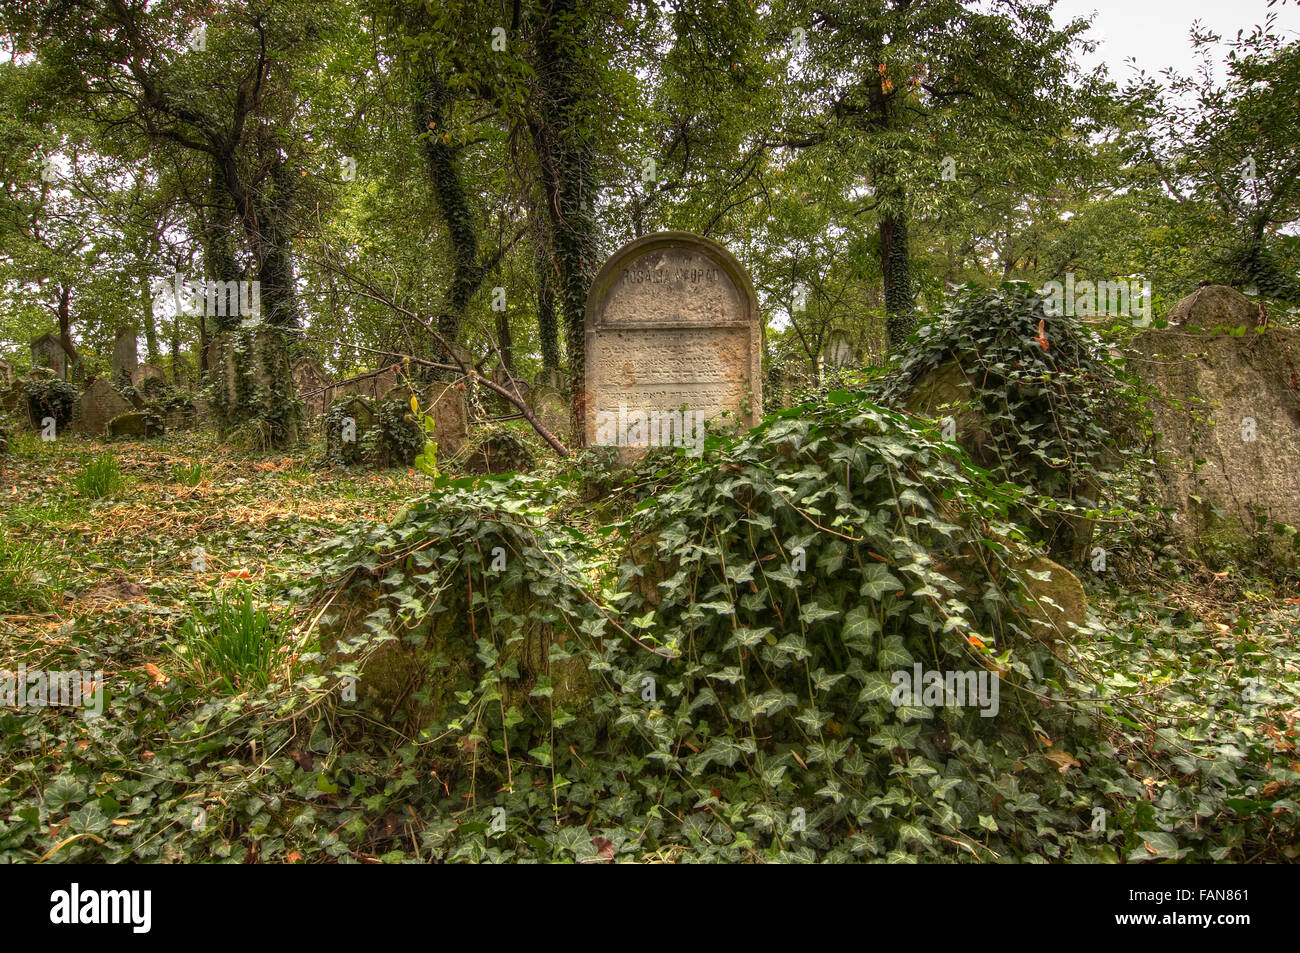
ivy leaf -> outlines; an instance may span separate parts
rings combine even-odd
[[[877,601],[887,594],[899,592],[906,587],[882,565],[875,563],[868,563],[863,569],[863,581],[860,588],[860,593],[863,597]]]
[[[869,606],[860,605],[846,613],[841,633],[841,641],[869,660],[875,653],[875,637],[881,630],[881,624]]]

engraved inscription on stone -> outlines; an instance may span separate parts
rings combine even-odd
[[[611,443],[631,448],[657,444],[655,430],[638,430],[638,421],[687,410],[686,443],[691,444],[692,423],[717,418],[728,411],[745,426],[757,424],[761,405],[760,373],[761,340],[756,303],[750,283],[737,261],[718,244],[685,233],[664,233],[637,240],[614,254],[593,284],[586,313],[587,443],[595,445]]]

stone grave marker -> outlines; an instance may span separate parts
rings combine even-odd
[[[569,403],[558,388],[543,385],[533,387],[527,395],[527,402],[542,424],[563,443],[567,444],[571,438],[571,420]]]
[[[303,401],[307,416],[311,418],[323,416],[327,408],[331,396],[329,392],[329,381],[317,362],[311,358],[301,358],[293,365],[292,374],[296,393]]]
[[[137,336],[135,330],[127,328],[119,331],[116,338],[112,354],[111,364],[113,376],[131,379],[139,365]]]
[[[94,437],[104,437],[109,421],[133,410],[132,405],[119,394],[107,378],[100,377],[90,384],[79,400],[74,417],[73,428],[75,432]]]
[[[375,415],[367,399],[361,395],[346,395],[336,398],[331,409],[338,411],[336,426],[328,427],[326,433],[327,459],[347,464],[361,463],[363,458],[361,444],[366,434],[375,424]]]
[[[1187,322],[1203,330],[1178,325],[1141,332],[1128,345],[1128,367],[1163,397],[1152,402],[1153,424],[1165,452],[1160,471],[1166,505],[1178,515],[1173,531],[1208,552],[1232,552],[1240,558],[1258,559],[1256,543],[1266,544],[1273,557],[1286,562],[1297,559],[1289,534],[1275,532],[1277,526],[1300,526],[1300,388],[1296,368],[1300,358],[1300,330],[1277,326],[1260,335],[1252,331],[1243,336],[1212,329],[1240,327],[1239,321],[1258,313],[1255,303],[1229,288],[1211,295],[1209,286],[1180,301],[1171,312],[1192,316]]]
[[[597,275],[587,300],[585,353],[586,359],[585,423],[588,446],[617,445],[624,459],[647,447],[675,444],[696,448],[703,436],[703,423],[730,411],[745,428],[759,424],[762,409],[761,374],[762,331],[753,284],[737,260],[719,244],[684,232],[665,232],[642,237],[617,250]]]
[[[150,364],[145,364],[137,367],[130,377],[131,384],[139,389],[146,379],[154,378],[165,382],[166,379],[164,373],[158,368]]]
[[[839,368],[851,366],[856,360],[855,348],[851,339],[846,335],[840,332],[832,332],[828,337],[822,350],[822,359],[827,367]]]
[[[68,372],[69,356],[60,339],[52,334],[47,334],[30,341],[33,365],[51,369],[59,379],[68,379]]]
[[[420,399],[421,409],[434,417],[434,430],[433,439],[438,443],[438,459],[449,458],[459,453],[468,439],[468,414],[464,394],[456,385],[445,382],[434,382]]]
[[[12,386],[15,380],[15,376],[10,364],[4,360],[0,360],[0,391],[3,391]]]

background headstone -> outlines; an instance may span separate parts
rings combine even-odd
[[[1223,285],[1206,285],[1176,303],[1166,317],[1170,325],[1188,325],[1202,328],[1255,326],[1260,323],[1259,304],[1231,287]]]
[[[598,273],[588,297],[586,316],[586,425],[588,445],[597,444],[598,416],[604,413],[620,415],[620,442],[626,437],[622,422],[632,413],[671,413],[686,408],[712,420],[728,410],[745,426],[757,426],[762,410],[761,375],[762,330],[752,282],[734,257],[717,243],[683,232],[664,232],[638,239],[618,250]],[[623,454],[636,453],[635,447],[626,447]]]
[[[172,366],[172,383],[177,390],[188,391],[196,381],[192,362],[186,354],[179,354],[174,358]]]
[[[568,443],[571,438],[571,420],[569,403],[560,390],[550,386],[534,386],[527,395],[529,406],[544,426],[563,443]]]
[[[367,433],[375,424],[375,415],[367,398],[361,395],[352,394],[338,397],[332,404],[330,409],[335,421],[333,425],[326,428],[327,459],[351,465],[363,460],[362,443]],[[352,440],[345,439],[344,423],[346,418],[350,418],[353,425]]]
[[[149,364],[145,364],[139,366],[131,375],[130,379],[133,386],[139,388],[146,379],[154,378],[165,382],[165,374],[158,368]]]
[[[1161,469],[1167,505],[1179,515],[1173,529],[1203,549],[1250,554],[1254,533],[1261,532],[1281,549],[1290,548],[1289,538],[1272,533],[1274,525],[1300,526],[1300,330],[1278,328],[1242,336],[1172,327],[1140,333],[1131,341],[1128,367],[1162,396],[1151,404],[1165,459]],[[1200,311],[1194,322],[1202,328],[1231,327],[1245,313],[1243,309],[1204,310],[1207,295],[1196,302],[1180,302],[1183,312]]]
[[[139,366],[138,357],[138,345],[136,332],[132,329],[123,329],[118,332],[114,345],[111,364],[113,376],[130,379]]]
[[[0,360],[0,391],[3,391],[12,386],[15,380],[15,376],[10,364],[3,360]]]
[[[329,381],[317,362],[310,358],[301,358],[293,366],[292,372],[296,392],[303,401],[308,416],[312,418],[322,416],[327,409],[330,396],[328,392]]]
[[[463,391],[458,386],[444,382],[435,382],[426,393],[426,399],[421,399],[421,408],[433,416],[435,422],[433,439],[437,442],[439,459],[449,458],[459,453],[468,440],[468,414]]]
[[[822,356],[827,367],[847,367],[856,363],[855,349],[851,340],[847,335],[839,332],[832,332],[828,337],[823,348]]]
[[[119,416],[132,411],[132,405],[122,397],[106,378],[100,377],[90,384],[79,400],[74,418],[73,428],[75,432],[94,437],[104,437],[109,422]]]
[[[60,339],[52,334],[46,334],[31,341],[32,365],[51,369],[57,377],[67,380],[68,374],[69,356]]]

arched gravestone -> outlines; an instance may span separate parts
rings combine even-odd
[[[639,448],[675,443],[697,448],[704,422],[730,411],[743,426],[757,426],[762,410],[761,377],[762,332],[753,284],[737,260],[722,245],[686,232],[664,232],[637,239],[615,252],[596,277],[587,300],[585,335],[586,373],[585,418],[588,445],[618,445],[629,455]]]

